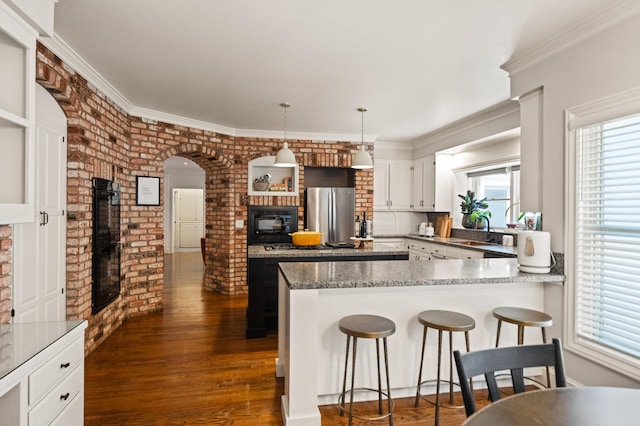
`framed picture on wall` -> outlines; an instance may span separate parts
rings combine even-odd
[[[136,178],[136,205],[155,206],[160,206],[160,177],[138,176]]]

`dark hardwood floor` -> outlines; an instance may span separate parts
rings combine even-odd
[[[229,296],[211,293],[202,289],[203,264],[199,252],[167,255],[165,259],[165,295],[163,312],[129,320],[85,360],[85,425],[283,425],[279,400],[284,388],[284,380],[275,377],[275,359],[277,355],[277,337],[275,333],[261,339],[244,339],[246,296]],[[411,399],[398,399],[394,416],[395,425],[428,425],[434,423],[434,407],[424,402],[416,410]],[[322,406],[322,425],[347,425],[347,417],[340,417],[336,406]],[[446,409],[442,408],[440,425],[460,425],[465,419],[464,409]],[[356,419],[353,424],[389,424],[384,421],[366,422]],[[479,406],[486,404],[485,397],[477,395]]]

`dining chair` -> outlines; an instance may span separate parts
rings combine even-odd
[[[457,350],[453,351],[467,417],[471,415],[476,411],[475,399],[469,380],[476,376],[484,375],[487,383],[490,401],[494,402],[500,399],[500,391],[496,379],[496,373],[510,370],[514,393],[520,393],[525,391],[523,369],[531,367],[544,367],[553,366],[555,370],[555,377],[556,387],[566,387],[566,382],[561,343],[559,339],[554,338],[550,344],[528,345],[522,345],[510,347],[501,347],[463,353]]]

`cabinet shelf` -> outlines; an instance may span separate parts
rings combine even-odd
[[[297,165],[293,167],[275,167],[275,156],[265,156],[250,161],[248,167],[248,196],[298,196],[298,176],[299,168]],[[269,189],[265,190],[257,190],[254,184],[254,180],[267,174],[271,175],[271,179],[269,183]],[[273,190],[274,185],[280,186],[285,190]]]

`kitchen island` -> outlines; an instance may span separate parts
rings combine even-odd
[[[338,329],[338,321],[345,315],[365,313],[385,316],[396,323],[396,333],[389,337],[389,356],[392,397],[399,398],[415,395],[423,328],[416,319],[422,310],[435,309],[457,310],[471,316],[476,320],[476,328],[470,332],[471,350],[493,347],[495,340],[496,322],[491,313],[494,307],[513,305],[543,311],[543,285],[561,285],[565,277],[561,274],[529,274],[518,272],[516,259],[455,260],[421,261],[367,262],[279,263],[279,357],[276,363],[276,374],[285,378],[285,390],[282,399],[283,418],[286,425],[321,425],[319,405],[336,403],[344,367],[345,337]],[[377,388],[375,375],[371,374],[376,361],[373,341],[361,340],[359,347],[358,370],[356,374],[357,387]],[[433,333],[428,336],[423,380],[435,379],[437,343]],[[516,342],[516,328],[504,326],[500,341],[505,345]],[[539,330],[526,330],[525,342],[541,342]],[[454,347],[464,348],[463,336],[454,335]],[[449,368],[448,357],[443,357],[443,372]],[[430,393],[429,389],[423,388],[423,393]]]
[[[289,262],[320,262],[343,261],[379,260],[409,260],[408,250],[384,247],[350,248],[298,248],[292,247],[284,248],[280,245],[275,248],[271,245],[248,245],[247,264],[248,300],[246,338],[254,338],[265,337],[269,329],[278,329],[278,263]]]

